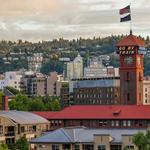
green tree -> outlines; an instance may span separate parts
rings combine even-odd
[[[9,102],[9,106],[10,110],[14,110],[27,111],[47,111],[49,110],[56,111],[60,110],[60,101],[59,97],[44,96],[45,97],[40,96],[37,96],[30,98],[26,96],[28,95],[20,94],[16,96],[13,100]]]
[[[13,100],[9,102],[9,107],[11,110],[15,110],[28,111],[29,107],[29,102],[30,100],[27,96],[27,95],[20,94],[16,96]]]
[[[20,93],[19,90],[16,89],[12,87],[8,86],[6,88],[12,93],[15,95],[19,94]]]
[[[1,144],[0,146],[0,150],[8,150],[8,146],[5,144]]]
[[[15,145],[16,145],[16,149],[19,150],[29,150],[29,144],[26,138],[24,137],[23,137],[18,140],[17,141]]]
[[[150,130],[147,130],[146,133],[140,132],[134,135],[133,138],[133,143],[137,146],[139,150],[150,150]]]
[[[59,73],[62,73],[63,71],[63,69],[64,63],[57,60],[50,60],[46,62],[42,65],[41,70],[42,73],[47,74],[50,72],[55,71]]]
[[[42,100],[40,99],[34,99],[30,101],[29,107],[29,111],[42,111],[46,110],[46,108]]]
[[[16,141],[16,143],[12,144],[8,144],[8,149],[11,150],[29,150],[29,144],[26,138],[24,137],[21,138]]]

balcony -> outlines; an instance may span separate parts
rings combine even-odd
[[[10,132],[6,132],[5,135],[6,136],[15,136],[15,132],[13,131],[8,131]]]

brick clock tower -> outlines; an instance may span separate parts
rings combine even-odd
[[[130,33],[130,35],[122,39],[117,45],[117,54],[119,54],[120,58],[120,69],[119,67],[120,75],[120,96],[121,104],[126,105],[142,105],[143,103],[143,60],[144,54],[146,54],[146,51],[144,41],[135,36]]]

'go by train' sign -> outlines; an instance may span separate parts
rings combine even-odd
[[[130,55],[137,54],[141,54],[145,55],[147,50],[146,49],[145,47],[141,47],[127,46],[120,46],[119,48],[118,46],[117,54],[124,55]]]

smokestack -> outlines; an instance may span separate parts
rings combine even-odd
[[[6,96],[2,96],[2,110],[4,111],[8,111],[8,97]]]

